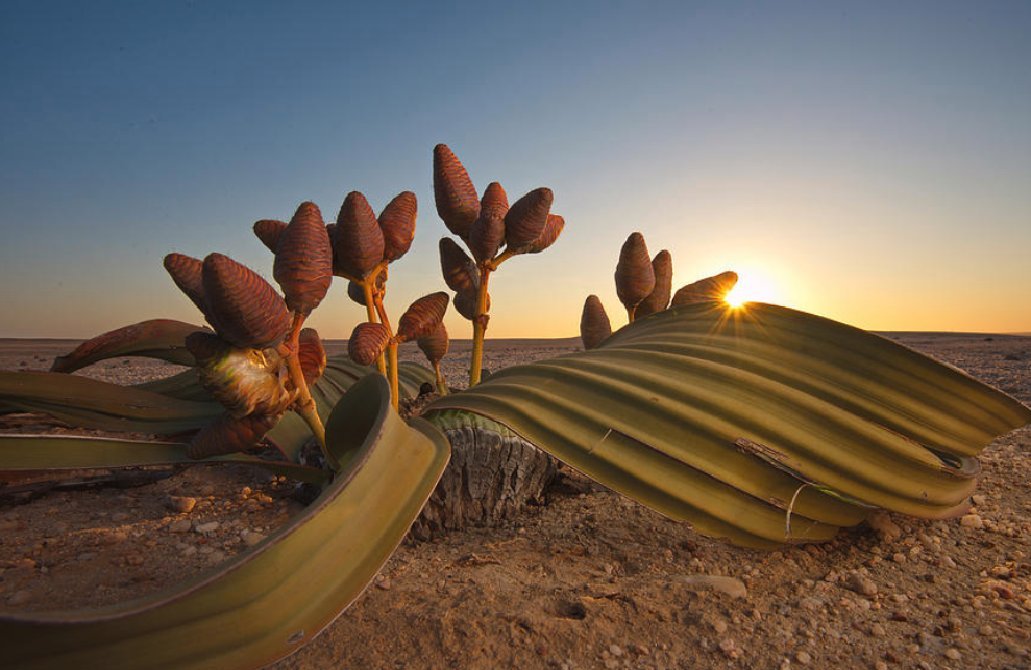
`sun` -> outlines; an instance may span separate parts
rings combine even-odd
[[[724,296],[724,300],[729,307],[735,309],[740,309],[750,302],[760,302],[783,303],[783,298],[778,283],[766,272],[752,268],[745,268],[738,271],[739,280],[733,289]]]

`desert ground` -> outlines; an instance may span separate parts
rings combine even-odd
[[[1031,655],[1031,426],[996,440],[982,455],[983,474],[971,514],[962,520],[923,521],[894,514],[843,532],[834,541],[768,552],[738,549],[710,540],[566,469],[544,502],[495,527],[455,532],[428,542],[405,542],[387,563],[371,587],[313,643],[272,667],[281,670],[337,668],[1030,668]],[[37,611],[93,606],[139,597],[209,568],[262,539],[302,507],[290,497],[292,483],[244,466],[195,467],[142,487],[52,491],[32,500],[9,500],[0,507],[0,610]],[[961,369],[1031,404],[1031,337],[977,334],[887,333],[883,334]],[[559,340],[496,340],[488,343],[486,366],[492,369],[576,350],[579,339]],[[71,350],[76,341],[0,340],[0,370],[47,370],[54,356]],[[83,373],[111,381],[132,383],[168,374],[175,366],[135,358],[102,362]],[[69,430],[37,414],[4,416],[0,429],[6,432],[64,432]],[[469,343],[457,342],[444,362],[450,379],[460,381]],[[402,355],[417,360],[414,348]]]

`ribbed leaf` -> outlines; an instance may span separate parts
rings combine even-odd
[[[213,401],[211,394],[204,390],[199,381],[198,371],[194,368],[163,378],[133,385],[131,388],[152,392],[178,399],[205,402]]]
[[[345,468],[306,511],[258,546],[173,589],[130,602],[95,610],[17,615],[9,612],[0,615],[0,637],[5,667],[32,669],[85,668],[132,669],[257,668],[287,655],[309,642],[360,594],[406,534],[438,480],[449,456],[449,445],[441,432],[420,418],[406,426],[391,409],[388,384],[381,375],[370,375],[335,409],[327,425],[327,444]]]
[[[56,357],[51,369],[54,372],[70,373],[106,359],[130,356],[138,356],[161,359],[178,365],[194,365],[194,358],[185,346],[185,338],[193,332],[202,331],[211,332],[207,328],[169,319],[153,319],[115,329],[85,341],[68,354]]]
[[[829,320],[777,306],[752,303],[744,311],[711,302],[670,309],[643,319],[615,333],[597,349],[501,371],[473,389],[437,400],[429,409],[465,409],[489,416],[595,479],[674,518],[692,521],[701,532],[751,546],[826,539],[840,526],[858,523],[868,505],[936,519],[962,512],[975,485],[976,454],[996,436],[1031,422],[1031,409],[960,372],[881,337]]]
[[[218,403],[182,400],[134,387],[127,387],[78,376],[45,372],[0,372],[0,401],[24,411],[44,412],[60,420],[79,427],[128,432],[171,434],[198,429],[222,413],[223,409]]]

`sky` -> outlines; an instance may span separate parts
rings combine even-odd
[[[443,141],[461,158],[479,191],[497,179],[514,199],[537,186],[550,186],[566,226],[561,238],[542,254],[511,259],[491,279],[490,337],[563,337],[576,335],[585,296],[598,294],[617,327],[626,321],[612,282],[620,245],[633,230],[642,232],[652,253],[671,251],[675,287],[730,268],[741,274],[744,296],[787,305],[873,330],[1031,332],[1031,18],[1031,2],[905,2],[540,2],[498,3],[59,2],[6,0],[0,7],[0,337],[85,337],[151,317],[203,321],[162,269],[165,253],[225,253],[271,279],[272,256],[250,232],[257,218],[288,219],[300,201],[313,200],[332,221],[347,191],[361,190],[377,212],[398,192],[412,189],[420,199],[416,241],[408,255],[391,265],[386,307],[396,318],[415,297],[444,288],[437,253],[438,238],[448,234],[433,205],[432,148]],[[325,338],[345,338],[364,316],[339,279],[310,321]],[[470,337],[471,325],[450,309],[446,322],[453,338]]]

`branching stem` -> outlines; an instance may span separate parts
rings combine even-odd
[[[480,382],[482,374],[482,363],[485,333],[489,319],[487,307],[488,286],[492,263],[485,263],[481,269],[481,277],[478,289],[473,322],[473,339],[470,366],[470,377],[469,386],[472,387]]]
[[[299,334],[306,316],[300,313],[294,313],[292,326],[285,349],[287,367],[290,378],[299,394],[296,403],[296,409],[311,429],[323,453],[325,460],[333,470],[337,470],[339,466],[335,459],[329,452],[326,445],[325,430],[317,411],[315,402],[305,381],[299,358]]]

